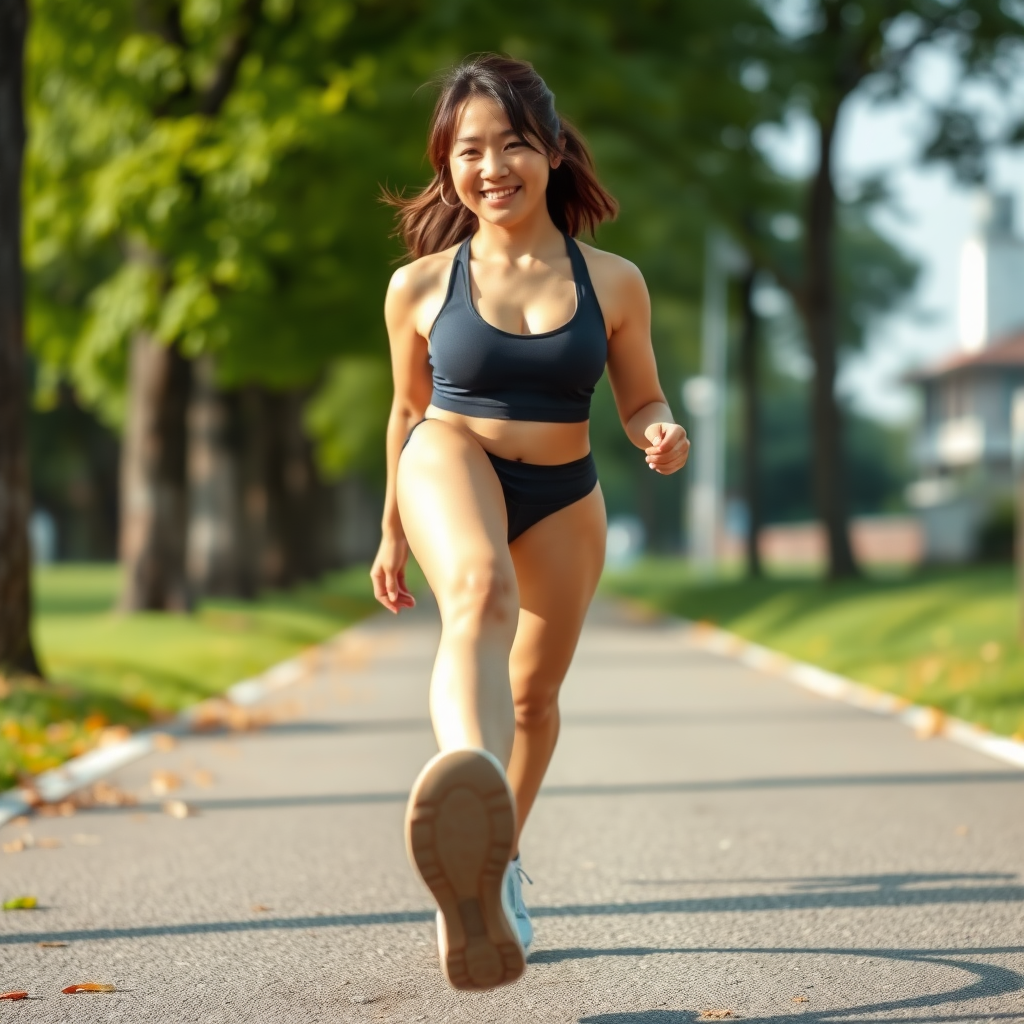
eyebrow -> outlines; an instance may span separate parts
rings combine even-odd
[[[468,137],[460,137],[455,139],[455,143],[473,143],[481,141],[481,136],[470,136]],[[511,128],[500,133],[500,137],[512,135],[519,136],[515,129]]]

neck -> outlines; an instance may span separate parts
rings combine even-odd
[[[523,257],[538,257],[549,253],[564,255],[564,244],[562,232],[555,226],[545,205],[536,215],[510,227],[490,223],[478,218],[478,229],[473,237],[472,250],[475,258],[514,261]]]

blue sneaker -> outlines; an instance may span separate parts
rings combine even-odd
[[[524,879],[532,885],[532,881],[522,867],[519,855],[508,864],[505,876],[505,890],[503,902],[510,906],[514,914],[514,918],[520,941],[525,952],[529,952],[534,940],[534,930],[530,916],[523,900],[522,883]]]

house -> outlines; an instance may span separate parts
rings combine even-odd
[[[982,198],[977,230],[964,246],[960,272],[959,351],[910,376],[923,392],[923,417],[913,452],[918,478],[907,490],[908,503],[919,512],[924,530],[924,558],[931,562],[961,562],[979,556],[983,538],[1007,519],[1014,495],[1014,425],[1024,430],[1024,242],[1013,231],[1013,209],[1010,197]]]

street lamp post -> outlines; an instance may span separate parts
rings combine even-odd
[[[694,566],[705,572],[715,572],[718,566],[721,532],[724,515],[725,453],[725,405],[727,358],[727,271],[730,252],[727,241],[718,229],[712,228],[707,233],[702,320],[702,351],[701,374],[686,381],[682,390],[683,401],[692,418],[693,475],[689,490],[688,527],[689,553]]]

